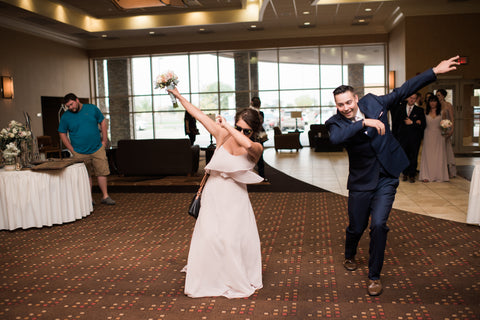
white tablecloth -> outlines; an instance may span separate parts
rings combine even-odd
[[[17,171],[6,171],[0,168],[0,230],[13,230],[19,228],[25,229],[35,227],[51,226],[55,224],[60,224],[80,219],[90,214],[93,210],[91,192],[88,174],[85,165],[81,163],[77,163],[60,170],[52,170],[40,172],[27,170]]]
[[[471,180],[469,196],[468,210],[467,215],[467,223],[480,225],[480,165],[476,165],[473,172]]]

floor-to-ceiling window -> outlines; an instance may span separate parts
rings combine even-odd
[[[271,139],[264,145],[273,145],[273,127],[278,126],[284,132],[300,130],[302,144],[308,145],[307,132],[310,124],[323,123],[336,112],[332,92],[338,85],[347,84],[354,86],[360,96],[368,93],[385,94],[386,88],[385,45],[372,45],[300,47],[228,52],[209,52],[98,59],[94,61],[95,85],[96,90],[94,100],[110,120],[110,132],[113,145],[119,140],[127,138],[136,139],[171,138],[185,137],[184,128],[184,111],[182,107],[174,108],[171,100],[164,90],[156,89],[154,83],[157,76],[170,70],[176,73],[180,80],[178,87],[181,93],[194,104],[210,115],[222,114],[232,125],[236,110],[248,106],[251,96],[260,96],[265,117],[264,126]],[[198,124],[200,132],[196,142],[202,146],[208,145],[211,138],[202,125]]]

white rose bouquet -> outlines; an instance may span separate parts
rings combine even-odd
[[[157,77],[155,83],[155,89],[159,88],[161,89],[165,88],[170,89],[174,89],[175,87],[178,83],[179,82],[178,77],[173,71],[168,71],[158,76]],[[178,108],[178,104],[176,99],[174,95],[170,93],[168,94],[170,95],[173,105],[174,108]]]
[[[442,135],[447,135],[450,130],[451,129],[453,124],[452,123],[449,119],[443,119],[442,121],[441,119],[440,126],[442,131]]]
[[[31,131],[27,130],[25,126],[21,123],[14,120],[12,120],[7,127],[0,131],[0,150],[4,150],[11,142],[15,143],[16,147],[20,150],[20,145],[22,141],[28,142],[32,140],[32,136]]]
[[[14,142],[12,142],[8,144],[3,152],[4,159],[5,158],[12,157],[16,157],[20,152],[19,148],[18,148]]]

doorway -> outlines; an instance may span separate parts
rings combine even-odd
[[[479,101],[480,93],[480,81],[457,79],[440,79],[428,87],[428,91],[435,92],[439,89],[444,88],[447,92],[447,97],[444,99],[452,104],[454,111],[454,132],[452,142],[453,150],[456,155],[463,154],[471,154],[480,151],[479,139],[480,119],[480,105]]]

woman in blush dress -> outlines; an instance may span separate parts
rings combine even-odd
[[[435,181],[439,182],[444,181],[449,181],[445,140],[440,125],[441,120],[445,118],[445,113],[441,111],[441,104],[436,96],[431,96],[428,101],[426,108],[426,126],[424,134],[419,176],[419,180],[424,182]]]
[[[452,137],[454,130],[454,113],[452,104],[446,101],[445,99],[447,95],[447,91],[444,89],[440,89],[436,91],[436,95],[440,102],[442,107],[442,110],[445,114],[445,118],[451,120],[452,126],[444,136],[446,145],[447,160],[449,176],[450,178],[454,178],[456,175],[456,165],[455,158],[452,145]]]
[[[167,90],[172,93],[192,116],[202,123],[205,128],[215,137],[217,147],[205,170],[209,173],[209,177],[203,189],[199,216],[196,222],[191,241],[187,264],[182,271],[186,272],[185,294],[194,298],[200,297],[221,296],[229,298],[246,298],[262,287],[262,269],[260,241],[255,218],[247,190],[247,184],[260,182],[264,179],[252,171],[263,151],[261,143],[252,141],[252,137],[258,133],[261,127],[260,115],[255,109],[249,108],[238,111],[235,117],[235,126],[231,126],[222,116],[217,116],[216,123],[181,95],[177,89]]]

